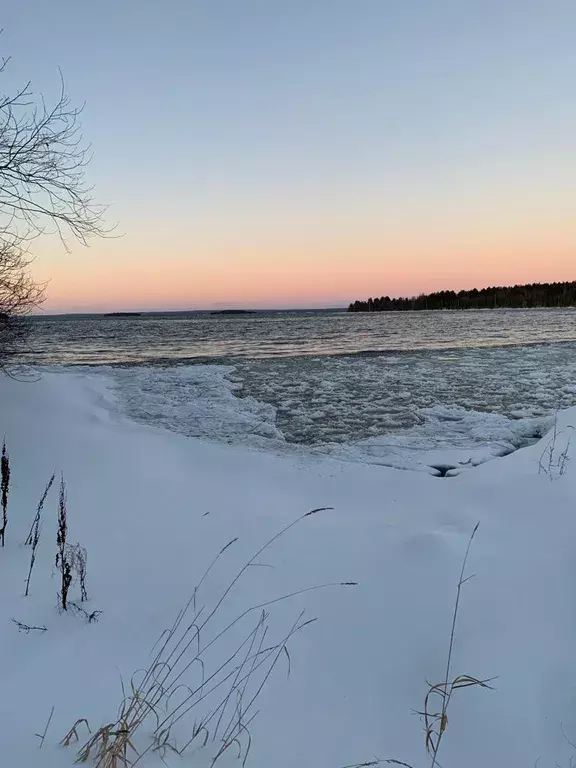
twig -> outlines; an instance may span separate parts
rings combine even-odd
[[[55,707],[53,705],[47,722],[43,734],[36,734],[34,735],[40,739],[40,743],[39,748],[42,748],[48,730],[54,713]]]
[[[90,612],[86,610],[81,606],[74,602],[70,601],[69,600],[68,605],[70,607],[86,619],[88,623],[97,623],[100,615],[102,614],[102,610],[97,610]]]
[[[28,625],[18,621],[12,617],[11,621],[17,626],[19,631],[23,633],[28,634],[32,631],[40,631],[44,632],[47,631],[47,627],[43,625],[44,626],[38,626]]]

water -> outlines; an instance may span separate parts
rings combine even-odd
[[[576,311],[571,309],[353,314],[342,312],[281,312],[239,316],[214,316],[204,313],[149,315],[133,317],[71,316],[36,319],[29,362],[42,365],[104,366],[113,377],[126,412],[134,418],[191,435],[277,447],[281,443],[306,445],[308,450],[327,452],[342,458],[399,466],[430,465],[429,452],[441,447],[458,450],[463,462],[478,462],[528,444],[542,434],[555,410],[576,405]]]
[[[341,311],[260,313],[241,316],[210,315],[206,313],[149,314],[138,317],[65,316],[36,319],[32,359],[38,363],[102,364],[176,362],[236,358],[264,359],[281,357],[343,355],[382,352],[504,346],[576,340],[576,309],[552,310],[509,310],[453,312],[417,312],[362,314]]]

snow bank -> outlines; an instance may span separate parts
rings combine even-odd
[[[573,588],[576,560],[575,467],[553,481],[538,471],[544,441],[450,479],[300,453],[281,456],[198,440],[126,419],[106,378],[90,374],[46,374],[36,384],[0,380],[2,431],[6,434],[13,470],[6,547],[0,553],[0,643],[4,661],[0,675],[0,736],[4,763],[13,766],[60,768],[74,764],[75,752],[56,746],[76,718],[87,717],[93,729],[114,719],[121,695],[119,682],[149,662],[149,649],[181,608],[215,554],[233,537],[240,537],[206,583],[207,599],[217,596],[246,558],[285,524],[317,506],[335,508],[307,518],[268,550],[260,565],[235,589],[222,621],[247,606],[322,582],[358,581],[358,587],[311,592],[272,607],[272,630],[284,631],[304,608],[308,617],[319,617],[290,644],[291,674],[287,680],[286,664],[277,666],[259,700],[248,764],[257,768],[334,768],[379,758],[396,758],[416,766],[428,765],[419,716],[428,682],[442,682],[456,582],[471,529],[480,521],[468,566],[477,577],[464,586],[453,659],[453,673],[496,678],[493,691],[466,689],[455,694],[441,756],[442,766],[475,767],[567,764],[574,752],[563,735],[576,739],[574,648],[576,629]],[[56,494],[49,498],[30,598],[22,597],[30,550],[22,546],[44,485],[54,470],[66,473],[71,538],[88,548],[89,609],[104,611],[96,625],[56,612],[57,579],[54,574]],[[557,452],[563,452],[576,418],[575,409],[560,413]],[[188,757],[164,756],[169,765],[207,766],[204,752]],[[47,627],[47,632],[20,634],[10,619]],[[52,706],[55,711],[42,750],[35,735],[43,730]],[[162,766],[159,754],[150,754],[139,765]],[[220,765],[238,765],[232,754]]]

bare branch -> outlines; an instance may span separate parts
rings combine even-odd
[[[69,237],[85,245],[92,236],[103,236],[111,232],[103,224],[105,208],[95,202],[92,187],[86,183],[85,170],[91,159],[91,147],[84,140],[80,125],[81,108],[74,107],[66,91],[61,72],[59,94],[53,103],[47,103],[42,96],[35,95],[29,82],[10,93],[3,93],[0,80],[0,369],[6,370],[6,361],[22,348],[30,329],[24,318],[43,302],[45,286],[34,281],[29,270],[32,258],[28,249],[31,242],[40,235],[54,233],[58,235],[67,249]],[[0,76],[4,73],[10,59],[0,56]]]

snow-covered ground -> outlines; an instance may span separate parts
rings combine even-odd
[[[13,469],[5,547],[0,552],[0,737],[3,764],[26,768],[64,768],[75,763],[77,744],[67,749],[57,744],[78,718],[87,718],[92,731],[112,721],[133,673],[150,665],[150,649],[188,600],[215,555],[236,536],[203,583],[196,597],[207,617],[242,565],[282,527],[317,507],[333,507],[305,518],[263,552],[229,593],[201,638],[204,645],[246,609],[321,583],[359,582],[312,591],[267,606],[269,629],[260,649],[279,643],[300,616],[319,619],[293,636],[248,714],[251,743],[246,765],[256,768],[337,768],[391,757],[417,767],[429,765],[420,715],[428,685],[444,681],[453,607],[462,560],[474,525],[480,523],[469,557],[468,572],[476,577],[463,585],[451,671],[493,681],[493,690],[470,687],[455,692],[439,757],[443,768],[472,768],[570,765],[576,741],[576,599],[576,465],[562,463],[576,417],[576,408],[560,412],[551,478],[538,469],[548,438],[452,478],[340,460],[334,455],[253,451],[249,446],[220,444],[129,420],[109,379],[92,374],[47,373],[35,384],[0,379],[0,429],[5,434]],[[69,540],[88,548],[88,610],[102,610],[97,624],[56,610],[58,578],[55,572],[57,488],[48,497],[30,597],[23,596],[31,548],[23,546],[42,490],[53,471],[64,473],[68,490]],[[205,680],[217,671],[258,623],[258,610],[234,626],[205,652]],[[169,749],[147,752],[139,766],[209,766],[219,742],[208,741],[206,748],[177,755]],[[172,735],[181,747],[211,705],[209,696],[175,727]],[[150,745],[160,707],[146,719],[133,741],[141,753]],[[197,663],[178,682],[194,688],[201,673]],[[238,766],[235,742],[216,765]],[[173,710],[189,691],[181,686],[166,705]],[[11,619],[48,629],[21,633]],[[41,749],[39,741],[53,706],[54,712]],[[241,748],[246,751],[248,736],[242,731]]]

